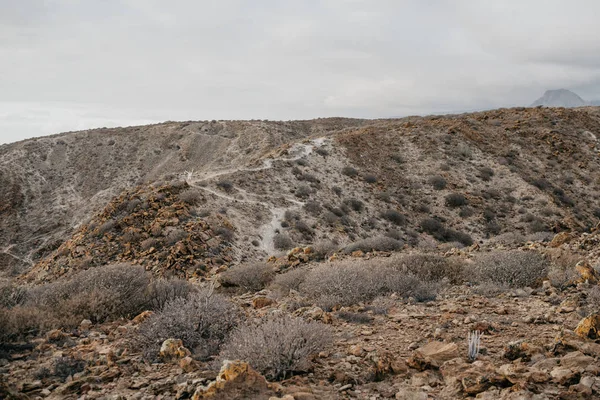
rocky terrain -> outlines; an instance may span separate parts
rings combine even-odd
[[[600,107],[503,109],[469,114],[368,121],[341,119],[288,122],[250,121],[191,122],[69,133],[0,146],[0,242],[0,343],[0,398],[111,398],[402,399],[572,399],[600,397],[600,142]]]

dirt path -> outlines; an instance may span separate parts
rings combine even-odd
[[[185,179],[190,186],[232,202],[238,202],[264,206],[272,215],[271,220],[259,228],[258,232],[261,238],[261,243],[260,248],[268,254],[272,254],[275,250],[273,241],[276,234],[281,227],[280,222],[287,210],[293,210],[302,207],[305,203],[289,196],[282,197],[284,200],[294,205],[293,207],[278,207],[269,202],[261,199],[263,196],[238,188],[234,189],[243,196],[240,198],[230,196],[199,184],[219,177],[233,174],[239,172],[253,172],[265,170],[273,168],[274,162],[293,162],[311,154],[315,148],[321,147],[326,144],[329,139],[325,138],[312,139],[309,143],[295,143],[288,151],[291,157],[280,157],[263,159],[261,166],[252,168],[242,167],[223,170],[210,173],[204,173],[199,176],[193,171],[186,172]]]

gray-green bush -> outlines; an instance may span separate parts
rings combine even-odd
[[[233,328],[239,323],[240,313],[236,306],[225,297],[219,294],[214,293],[211,288],[204,288],[186,298],[178,298],[168,301],[163,308],[155,313],[141,324],[138,333],[137,345],[148,359],[155,359],[163,341],[169,338],[181,339],[185,347],[191,350],[196,357],[203,359],[218,352],[219,347],[226,339]]]
[[[542,255],[534,251],[528,251],[513,250],[509,251],[495,251],[479,255],[475,260],[473,275],[477,283],[490,282],[508,286],[512,288],[528,287],[535,287],[540,285],[548,273],[547,262]]]
[[[331,342],[332,332],[329,327],[321,323],[283,315],[282,316],[268,317],[255,324],[244,325],[236,330],[223,348],[222,357],[226,359],[235,359],[244,360],[270,380],[284,379],[296,373],[306,372],[310,366],[310,357],[326,348]]]

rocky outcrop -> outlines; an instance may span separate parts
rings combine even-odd
[[[199,387],[193,395],[192,400],[208,399],[215,400],[244,399],[268,400],[272,396],[276,395],[273,385],[269,384],[263,376],[250,367],[247,363],[239,361],[224,361],[223,365],[215,381],[206,386]]]

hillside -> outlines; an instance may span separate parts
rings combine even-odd
[[[4,271],[14,274],[26,271],[42,260],[38,269],[59,268],[79,263],[85,255],[56,249],[72,234],[106,222],[97,215],[113,197],[135,186],[184,184],[203,201],[189,205],[191,214],[228,220],[232,262],[262,259],[287,248],[331,241],[339,248],[366,238],[386,236],[412,248],[438,242],[483,243],[490,240],[517,241],[530,235],[548,235],[565,230],[582,232],[594,226],[600,214],[598,141],[594,132],[600,131],[600,109],[583,109],[510,109],[451,116],[365,121],[335,119],[284,123],[264,122],[169,123],[156,126],[71,133],[3,146],[0,153],[4,197],[0,222]],[[118,237],[129,224],[127,208],[111,218]],[[165,238],[170,232],[166,229],[143,234],[140,240]],[[92,264],[117,260],[93,257]],[[79,245],[89,245],[89,240],[81,237]]]
[[[539,108],[504,109],[457,115],[378,120],[329,119],[285,122],[254,121],[172,122],[150,126],[73,132],[0,146],[0,348],[0,398],[98,399],[115,398],[308,400],[327,399],[588,399],[600,394],[600,108]]]

